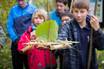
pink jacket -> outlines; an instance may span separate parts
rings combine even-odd
[[[44,49],[40,48],[42,49],[36,48],[34,45],[34,48],[30,49],[24,53],[28,55],[28,59],[29,69],[45,69],[47,67],[51,66],[55,66],[56,65],[56,61],[55,57],[54,52],[49,50],[50,49]],[[32,31],[32,27],[29,27],[29,28],[21,37],[18,43],[18,51],[22,51],[20,50],[22,49],[27,45],[23,44],[26,43],[30,41],[30,34]],[[51,52],[52,52],[52,53],[51,54]]]

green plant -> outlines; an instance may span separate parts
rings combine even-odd
[[[97,60],[99,67],[99,69],[103,69],[104,67],[104,63],[101,62],[104,61],[104,51],[98,51],[97,49]]]
[[[11,54],[10,47],[6,45],[7,46],[5,46],[1,49],[0,50],[0,69],[12,69],[12,65],[10,64],[12,64],[11,59]]]

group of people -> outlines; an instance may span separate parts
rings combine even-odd
[[[17,0],[17,5],[16,5],[12,7],[8,16],[7,26],[7,30],[10,38],[12,41],[11,45],[11,49],[12,59],[13,69],[23,69],[24,66],[27,69],[56,69],[57,67],[57,60],[56,56],[59,56],[60,62],[60,69],[87,69],[88,65],[89,50],[91,45],[90,44],[92,38],[92,51],[91,55],[92,55],[89,69],[98,69],[98,65],[96,61],[96,56],[95,49],[102,50],[104,49],[104,34],[100,28],[98,19],[96,16],[92,16],[88,15],[89,9],[89,5],[87,1],[79,0],[75,1],[72,5],[72,10],[73,11],[69,12],[69,9],[66,8],[68,2],[66,1],[68,0],[56,0],[56,10],[50,12],[49,17],[47,13],[44,9],[42,9],[36,8],[36,6],[29,4],[27,0]],[[36,27],[40,24],[49,19],[51,20],[55,20],[58,26],[59,26],[58,39],[59,40],[61,40],[76,41],[80,43],[70,45],[72,46],[70,47],[72,48],[61,49],[50,51],[49,48],[42,48],[36,47],[40,45],[38,44],[37,44],[33,46],[28,45],[24,44],[27,43],[31,41],[32,40],[36,40],[37,38],[35,35]],[[92,34],[93,38],[91,36]],[[92,33],[93,31],[93,35]]]

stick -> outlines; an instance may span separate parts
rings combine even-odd
[[[89,54],[88,58],[87,69],[90,69],[91,66],[92,54],[93,42],[93,29],[91,27],[91,31],[90,38],[91,38],[90,41]],[[94,16],[96,14],[97,2],[97,0],[96,0],[95,5],[94,12]]]

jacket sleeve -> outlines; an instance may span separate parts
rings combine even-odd
[[[70,27],[68,22],[67,24],[66,24],[63,26],[62,27],[60,30],[58,37],[59,40],[67,40],[65,39],[70,40],[70,38],[68,34],[70,34]]]
[[[27,43],[30,41],[30,36],[26,31],[20,38],[20,39],[18,43],[18,51],[21,52],[23,48],[24,48],[28,45],[24,44]]]
[[[104,50],[104,34],[102,30],[100,28],[98,31],[94,31],[94,36],[93,41],[94,47],[95,47],[99,50]]]
[[[14,23],[13,14],[13,7],[10,11],[9,16],[8,14],[7,26],[7,31],[9,35],[9,36],[13,42],[14,41],[17,39],[17,36],[13,27]]]

